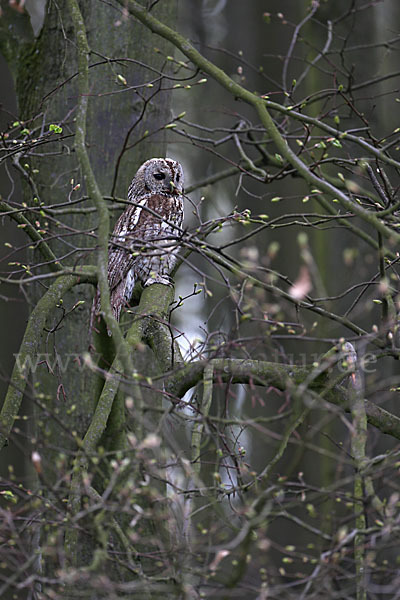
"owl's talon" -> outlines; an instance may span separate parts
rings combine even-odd
[[[174,287],[174,282],[172,278],[168,276],[161,277],[155,276],[156,277],[151,277],[147,279],[145,283],[142,285],[145,287],[149,287],[149,286],[157,283],[158,284],[165,285],[170,287]]]

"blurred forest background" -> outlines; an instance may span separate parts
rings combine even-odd
[[[170,118],[176,125],[154,137],[141,158],[124,164],[116,195],[125,198],[127,184],[144,158],[165,154],[182,162],[190,201],[186,202],[185,227],[191,233],[200,225],[222,223],[207,238],[207,245],[226,251],[241,268],[301,302],[309,297],[323,299],[313,304],[344,319],[332,319],[247,282],[224,270],[199,251],[183,262],[175,277],[175,300],[184,299],[172,313],[173,328],[186,362],[230,357],[306,367],[318,363],[333,346],[349,341],[366,361],[359,374],[363,397],[396,416],[400,378],[397,324],[398,300],[397,245],[387,242],[391,274],[382,273],[382,240],[371,226],[352,216],[348,221],[373,238],[379,247],[373,247],[327,211],[318,192],[285,162],[256,119],[253,108],[229,94],[211,77],[199,84],[205,74],[186,69],[192,87],[170,90]],[[353,553],[354,507],[354,452],[350,440],[358,424],[334,404],[316,409],[307,393],[310,378],[283,390],[266,378],[265,387],[230,382],[214,386],[206,439],[201,445],[202,470],[187,476],[192,486],[236,490],[215,500],[203,492],[189,508],[181,499],[174,551],[184,553],[185,520],[192,509],[193,528],[204,541],[189,539],[193,556],[201,557],[197,569],[176,558],[176,590],[167,577],[167,566],[148,571],[148,583],[154,576],[154,592],[110,587],[105,596],[99,585],[87,597],[150,597],[271,598],[400,598],[398,438],[369,425],[365,457],[376,492],[364,485],[360,505],[367,518],[357,530],[369,537],[363,548],[363,564],[368,566],[367,584]],[[181,0],[173,27],[191,41],[196,49],[243,87],[268,99],[366,139],[374,148],[384,147],[395,162],[399,160],[400,46],[400,3],[396,0],[322,0],[318,3],[307,0]],[[399,169],[395,164],[385,165],[356,144],[348,145],[323,131],[290,121],[290,115],[274,113],[278,128],[296,151],[309,144],[307,156],[317,172],[323,161],[327,178],[370,211],[389,209],[397,200]],[[1,282],[0,291],[1,312],[0,389],[4,398],[29,315],[38,293]],[[30,429],[23,429],[1,453],[0,470],[3,481],[21,482],[25,488],[36,488],[38,472],[32,465]],[[244,490],[246,478],[264,474],[289,430],[282,460],[274,466],[268,502],[261,511],[259,522],[246,530],[243,520],[251,503],[257,499],[257,487]],[[183,419],[168,416],[165,435],[172,454],[191,458],[190,417],[203,409],[181,408]],[[10,130],[20,117],[13,81],[5,59],[0,56],[0,131]],[[2,278],[10,272],[8,244],[24,247],[25,235],[3,216],[1,232]],[[9,160],[0,163],[1,199],[21,202],[22,184]],[[80,597],[78,591],[65,593],[50,582],[46,591],[7,589],[8,597]],[[45,12],[44,0],[25,0],[34,31],[39,36]],[[103,194],[114,195],[113,174],[98,172]],[[184,488],[183,466],[178,461],[168,483]],[[198,386],[187,393],[184,400],[193,407],[205,389]],[[184,57],[170,46],[159,53],[173,56],[172,70]],[[28,393],[20,411],[32,418],[31,399]],[[295,431],[291,417],[298,418],[303,399],[306,412]],[[388,227],[399,228],[398,213],[393,209]],[[77,327],[83,328],[88,318],[88,302]],[[325,154],[327,147],[337,154],[330,160]],[[151,45],[160,46],[158,36],[152,35]],[[370,159],[369,169],[356,159]],[[87,339],[77,346],[85,352]],[[356,328],[345,327],[347,317]]]

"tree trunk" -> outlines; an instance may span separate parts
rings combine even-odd
[[[36,209],[29,219],[46,230],[47,243],[63,267],[94,263],[95,257],[97,219],[91,198],[87,198],[74,148],[75,117],[77,102],[77,58],[76,39],[66,1],[47,3],[43,27],[37,39],[33,37],[27,15],[11,9],[3,2],[4,16],[12,26],[2,29],[2,48],[15,77],[19,109],[23,124],[35,138],[51,135],[53,140],[27,155],[15,154],[13,164],[24,177],[24,201]],[[142,162],[150,157],[166,155],[164,128],[170,117],[170,92],[158,90],[163,84],[158,72],[166,70],[165,41],[155,40],[149,30],[123,12],[117,3],[80,1],[80,6],[84,20],[90,49],[90,94],[87,118],[86,145],[94,173],[103,196],[109,197],[109,207],[115,206],[110,197],[125,198],[130,181]],[[83,365],[83,357],[89,346],[89,316],[93,293],[93,285],[84,284],[63,294],[48,320],[33,376],[30,397],[34,404],[36,428],[32,440],[32,449],[38,451],[42,459],[42,476],[49,489],[58,487],[58,502],[69,492],[62,480],[71,467],[71,460],[88,428],[96,403],[96,375]],[[166,0],[152,11],[166,23],[173,23],[176,16],[176,0]],[[37,285],[29,297],[33,307],[48,286],[48,279]],[[79,550],[84,563],[90,562],[93,550],[90,538],[86,538],[87,546]],[[28,263],[44,262],[37,247],[31,247]],[[62,217],[63,225],[58,222],[57,209],[70,213]],[[19,31],[23,31],[24,45],[18,44]],[[49,273],[48,265],[43,265],[41,273]],[[134,143],[146,137],[137,147]],[[113,222],[117,214],[115,210],[111,217]],[[5,39],[10,30],[14,34]],[[124,146],[133,146],[127,152]]]

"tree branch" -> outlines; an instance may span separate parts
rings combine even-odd
[[[7,213],[8,216],[22,226],[24,230],[31,239],[31,240],[35,242],[37,247],[48,264],[49,269],[54,272],[62,270],[62,268],[57,258],[49,246],[43,239],[41,235],[27,218],[19,211],[14,209],[4,201],[0,201],[0,212]]]
[[[87,277],[73,275],[61,276],[55,281],[39,301],[30,316],[24,336],[15,364],[7,392],[0,414],[0,451],[5,445],[19,411],[31,366],[35,364],[35,360],[45,325],[46,321],[64,294],[74,286],[83,283],[96,283],[94,267],[86,267]]]
[[[230,359],[223,358],[217,359],[197,361],[177,368],[172,372],[166,375],[166,391],[173,396],[180,398],[202,379],[204,370],[211,361],[214,369],[213,374],[215,383],[225,382],[236,383],[249,383],[276,388],[283,391],[291,387],[301,385],[306,379],[310,381],[308,388],[329,402],[343,408],[346,412],[350,411],[346,390],[336,385],[328,376],[327,372],[322,372],[315,378],[311,377],[316,367],[303,367],[278,363],[245,359]],[[385,410],[368,400],[364,398],[364,407],[369,423],[384,433],[400,439],[400,418]]]

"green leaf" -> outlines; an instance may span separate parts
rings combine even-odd
[[[0,493],[6,501],[14,503],[14,504],[17,503],[17,498],[14,493],[10,490],[4,490],[0,492]]]
[[[58,133],[62,133],[63,130],[62,127],[59,126],[55,124],[50,124],[49,127],[49,131],[51,132]]]

